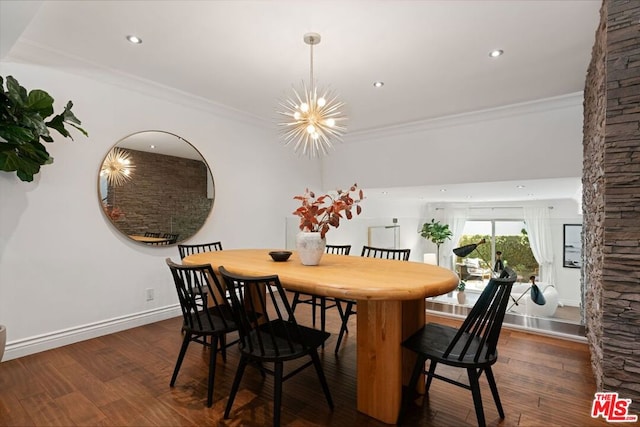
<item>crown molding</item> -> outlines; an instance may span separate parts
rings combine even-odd
[[[583,91],[569,94],[553,97],[470,112],[422,120],[353,132],[344,136],[344,143],[365,141],[427,131],[442,128],[452,127],[524,115],[582,106],[583,102]]]
[[[28,40],[20,39],[4,61],[37,65],[47,67],[53,67],[57,70],[81,76],[148,96],[202,111],[220,117],[259,127],[274,127],[271,123],[263,118],[230,107],[193,94],[182,91],[147,79],[142,78],[80,58]]]

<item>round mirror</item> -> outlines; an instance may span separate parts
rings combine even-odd
[[[161,131],[143,131],[128,136],[117,142],[104,158],[98,179],[99,196],[103,211],[115,227],[130,239],[149,245],[168,245],[181,242],[194,235],[204,224],[213,207],[215,189],[212,174],[205,160],[193,145],[177,135]]]

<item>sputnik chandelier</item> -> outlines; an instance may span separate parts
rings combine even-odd
[[[116,147],[109,152],[104,161],[101,170],[100,175],[106,177],[108,183],[113,186],[119,186],[130,180],[132,171],[135,167],[131,161],[129,152],[125,150]]]
[[[321,39],[320,35],[316,33],[306,33],[303,41],[310,46],[310,75],[309,88],[303,81],[302,94],[293,87],[293,94],[290,98],[280,102],[282,110],[277,112],[287,119],[279,125],[284,128],[284,146],[293,144],[294,152],[300,152],[310,157],[316,157],[321,153],[327,155],[329,149],[333,147],[332,138],[340,140],[346,129],[343,123],[347,119],[341,110],[344,106],[335,93],[329,90],[321,90],[314,84],[313,65],[313,46],[319,44]]]

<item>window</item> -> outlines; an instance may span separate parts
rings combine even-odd
[[[476,257],[482,259],[482,269],[493,270],[496,265],[496,252],[502,252],[501,258],[504,264],[509,266],[517,272],[519,279],[526,281],[532,275],[537,275],[539,266],[531,250],[525,222],[521,220],[485,220],[479,221],[466,221],[462,236],[459,242],[459,246],[478,242],[482,239],[486,239],[486,244],[481,245],[471,254],[466,258],[472,258]],[[460,258],[457,263],[464,263]]]

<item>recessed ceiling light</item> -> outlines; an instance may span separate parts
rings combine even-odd
[[[495,58],[499,57],[499,56],[503,55],[504,51],[503,50],[495,49],[497,50],[492,50],[489,54],[490,57]]]
[[[521,189],[525,188],[525,186],[523,185],[517,185],[516,188]]]
[[[154,145],[150,145],[151,150],[152,149],[155,149],[157,147]]]
[[[142,39],[134,35],[129,35],[125,37],[128,41],[134,44],[140,44],[142,43]]]
[[[446,192],[447,190],[448,189],[443,188],[438,191],[442,192]]]
[[[377,88],[382,88],[380,87],[384,86],[384,82],[380,81],[377,81],[373,83],[373,86]]]
[[[528,195],[529,197],[533,197],[534,195],[534,193],[529,193]]]

